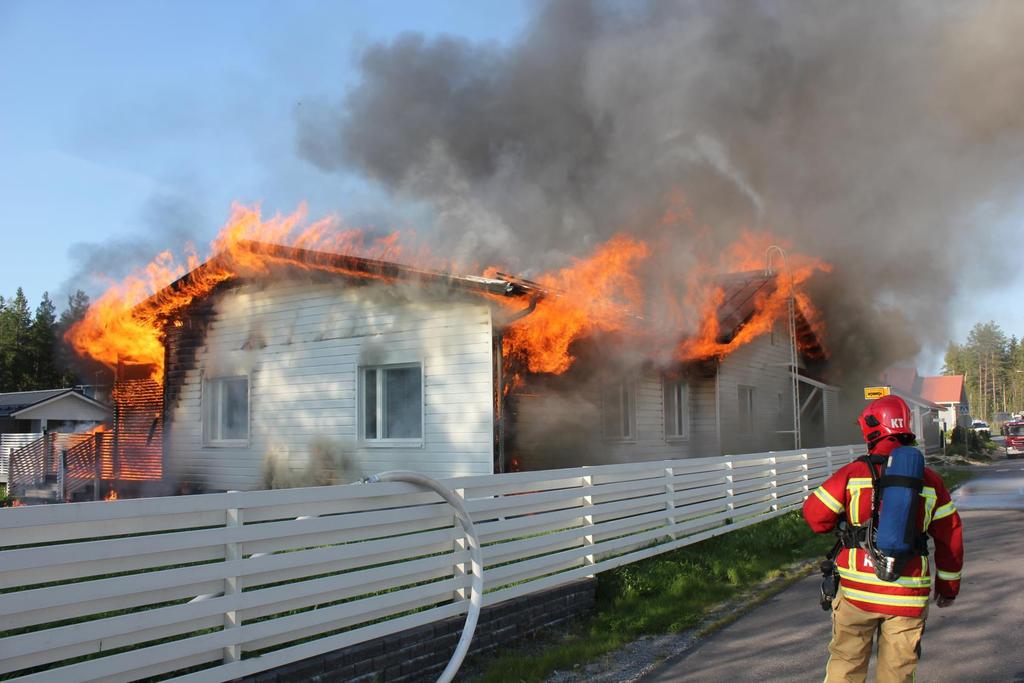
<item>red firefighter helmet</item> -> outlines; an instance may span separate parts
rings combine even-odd
[[[915,436],[911,429],[911,412],[905,401],[897,396],[893,395],[888,395],[873,401],[864,409],[858,419],[864,440],[870,447],[887,436],[896,436],[901,442],[914,440]]]

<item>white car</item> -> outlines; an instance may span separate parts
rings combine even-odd
[[[982,420],[973,420],[971,427],[975,432],[981,432],[983,431],[990,432],[990,427],[988,423]]]

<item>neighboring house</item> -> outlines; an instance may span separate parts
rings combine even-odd
[[[970,424],[970,418],[966,411],[967,404],[962,375],[952,376],[919,376],[915,368],[897,367],[888,369],[882,375],[882,384],[891,387],[894,393],[907,401],[913,413],[913,427],[921,443],[930,451],[941,450],[943,435],[956,425],[958,419],[962,423]]]
[[[93,427],[110,418],[111,411],[109,406],[93,397],[92,387],[76,387],[33,391],[0,393],[0,433],[24,433],[41,432],[45,430],[70,432]]]
[[[202,490],[254,489],[266,486],[348,480],[379,471],[406,467],[440,478],[500,471],[788,449],[793,447],[793,387],[798,387],[805,447],[837,441],[836,388],[811,377],[802,358],[794,377],[785,323],[718,361],[691,362],[660,371],[641,359],[628,367],[604,365],[605,352],[621,339],[584,340],[574,352],[579,359],[565,375],[532,375],[512,384],[502,357],[502,333],[516,319],[529,315],[544,291],[522,280],[455,276],[376,261],[252,243],[250,249],[274,255],[276,273],[227,281],[166,323],[166,362],[162,406],[148,403],[143,415],[163,414],[162,426],[149,426],[147,444],[162,432],[164,473],[184,487]],[[746,274],[728,285],[719,317],[725,340],[748,320],[760,290],[775,286],[774,276]],[[815,356],[821,351],[809,327],[798,315],[801,346]],[[122,380],[118,413],[124,423],[131,421],[130,391]],[[192,273],[170,287],[183,286]]]
[[[95,394],[93,386],[20,392],[0,393],[0,481],[6,482],[8,478],[10,453],[40,437],[44,431],[69,433],[83,431],[101,424],[111,417],[110,406],[93,398]]]
[[[940,427],[945,431],[950,431],[956,426],[970,426],[972,422],[965,387],[965,379],[963,375],[923,377],[922,381],[921,396],[943,407],[939,415]]]

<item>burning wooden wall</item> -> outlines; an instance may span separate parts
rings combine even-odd
[[[108,440],[109,451],[105,452],[101,461],[102,472],[104,479],[127,480],[159,480],[163,478],[163,409],[164,403],[163,386],[152,378],[152,368],[147,365],[118,364],[117,377],[112,393],[114,408],[113,438]]]

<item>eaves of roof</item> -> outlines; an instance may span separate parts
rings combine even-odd
[[[0,417],[9,416],[16,412],[55,397],[61,396],[74,390],[70,388],[0,393]]]
[[[22,413],[37,409],[46,405],[63,399],[70,396],[77,400],[82,401],[94,407],[110,412],[111,408],[107,405],[94,399],[88,397],[72,389],[68,389],[60,393],[49,397],[32,404],[24,406],[9,414],[12,418],[18,419]]]
[[[270,265],[285,268],[292,267],[339,277],[360,280],[382,280],[392,282],[406,281],[414,284],[443,286],[484,295],[503,297],[543,297],[548,292],[535,283],[515,278],[491,278],[480,276],[470,276],[414,267],[387,261],[255,241],[242,241],[238,247],[252,255],[265,257]],[[138,304],[137,309],[142,310],[170,294],[185,288],[208,272],[213,272],[224,267],[233,268],[232,257],[226,253],[217,254]]]

